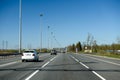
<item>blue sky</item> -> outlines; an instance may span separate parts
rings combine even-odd
[[[77,43],[78,41],[85,42],[88,34],[89,33],[93,35],[98,44],[108,44],[115,43],[117,37],[120,37],[120,0],[22,0],[22,31],[23,29],[22,36],[22,44],[23,48],[26,48],[31,45],[32,48],[40,48],[40,26],[42,26],[43,32],[43,47],[48,47],[48,26],[50,26],[49,34],[50,38],[49,41],[49,45],[51,45],[51,37],[50,32],[53,32],[53,34],[61,45],[61,47],[64,47],[74,43]],[[19,0],[0,0],[0,48],[2,48],[2,41],[8,41],[8,48],[18,48],[18,44],[19,40],[18,41],[19,23]],[[53,38],[52,41],[52,47],[59,47],[59,46]],[[43,16],[41,17],[39,16],[42,12]]]

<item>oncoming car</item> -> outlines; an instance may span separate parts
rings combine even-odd
[[[38,61],[39,59],[38,53],[34,50],[25,50],[22,54],[22,58],[21,56],[22,62],[27,61]]]

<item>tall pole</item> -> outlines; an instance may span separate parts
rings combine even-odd
[[[50,26],[48,26],[48,51],[49,49],[49,30]]]
[[[6,41],[6,51],[8,46],[8,41]]]
[[[53,37],[53,32],[51,32],[51,50],[52,48],[52,43],[53,45],[52,38],[53,38],[52,35]]]
[[[4,39],[2,42],[2,47],[4,51]]]
[[[40,52],[42,52],[42,26],[40,26],[41,30],[41,39],[40,48]],[[40,14],[40,17],[44,16],[42,15],[44,14]]]
[[[21,53],[22,45],[22,0],[20,0],[19,11],[19,53]]]

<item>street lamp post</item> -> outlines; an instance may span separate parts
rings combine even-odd
[[[50,26],[48,26],[48,52],[49,50],[49,30]]]
[[[8,41],[6,41],[6,51],[8,46]]]
[[[4,39],[2,42],[2,47],[4,51]]]
[[[21,53],[22,45],[22,0],[20,0],[19,11],[19,53]]]
[[[51,50],[52,48],[52,44],[53,44],[52,40],[53,32],[51,32]]]
[[[40,35],[41,39],[40,48],[40,53],[42,50],[42,26],[40,27],[41,29],[41,37]],[[40,14],[40,17],[44,16],[42,15],[44,14]]]

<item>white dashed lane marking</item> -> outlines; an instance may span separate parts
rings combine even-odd
[[[39,72],[39,70],[34,71],[30,76],[29,76],[24,80],[30,80],[33,76]],[[51,61],[52,61],[57,57],[55,57],[53,58],[42,66],[41,68],[43,68],[48,65]]]
[[[89,67],[84,64],[77,59],[75,57],[71,56],[75,61],[79,63],[86,68],[89,69]],[[96,72],[94,71],[91,72],[93,73],[97,76],[102,80],[106,80],[106,79]]]

